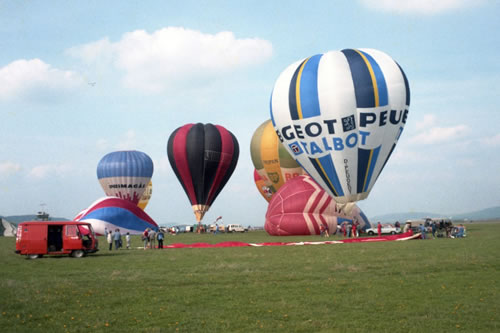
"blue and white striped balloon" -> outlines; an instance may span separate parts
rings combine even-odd
[[[410,101],[410,93],[408,81],[401,67],[390,57],[381,51],[370,49],[345,49],[341,51],[332,51],[310,57],[292,64],[281,73],[274,86],[270,102],[271,118],[279,138],[290,153],[307,172],[317,182],[340,203],[352,202],[366,198],[393,151],[406,123]]]
[[[153,173],[153,163],[150,157],[145,153],[138,151],[116,151],[108,154],[103,157],[98,164],[97,169],[97,177],[106,195],[117,197],[130,201],[137,205],[142,195],[150,181]]]

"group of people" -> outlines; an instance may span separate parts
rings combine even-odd
[[[346,221],[344,221],[340,226],[340,230],[344,237],[350,238],[354,238],[359,237],[360,225],[361,224],[357,221],[352,222],[354,223],[350,223]]]
[[[463,224],[459,224],[459,225],[453,228],[451,232],[451,238],[462,238],[466,236],[466,229],[464,225]]]
[[[432,233],[432,238],[440,237],[444,237],[443,232],[444,231],[446,235],[446,238],[462,238],[466,236],[466,229],[464,225],[460,224],[456,226],[451,225],[451,223],[447,224],[444,224],[443,221],[439,222],[432,221],[428,227],[424,224],[419,225],[418,230],[421,234],[421,239],[426,239],[429,231]],[[407,224],[405,227],[410,225]]]
[[[357,221],[352,222],[354,223],[350,223],[346,221],[345,221],[339,225],[338,228],[341,233],[344,237],[353,238],[359,237],[360,225],[361,224]],[[320,227],[320,235],[325,237],[329,237],[330,235],[330,231],[327,224],[320,224],[319,229]],[[336,234],[338,230],[334,230],[333,234]]]
[[[117,250],[123,247],[122,240],[122,236],[120,232],[120,229],[116,228],[114,233],[110,230],[105,229],[106,238],[109,245],[109,250],[112,250],[113,244],[114,242],[115,246],[115,250]],[[130,250],[130,234],[128,231],[125,236],[126,244],[126,248]]]
[[[142,239],[144,243],[144,249],[149,248],[156,248],[156,242],[158,242],[158,249],[163,249],[164,233],[161,229],[156,230],[149,228],[144,230],[142,235]],[[122,236],[118,227],[114,232],[114,233],[110,230],[105,229],[106,240],[109,245],[109,250],[113,250],[113,243],[116,251],[123,247]],[[125,235],[126,249],[131,249],[131,236],[128,231]]]
[[[142,239],[144,243],[144,249],[148,248],[152,249],[156,248],[156,241],[158,241],[158,245],[157,248],[159,249],[163,249],[163,244],[164,238],[165,236],[163,231],[161,228],[156,231],[154,229],[148,228],[146,229],[145,229],[142,235]]]

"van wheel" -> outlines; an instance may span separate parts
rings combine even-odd
[[[397,233],[395,231],[391,231],[391,235],[395,235]]]
[[[30,254],[26,256],[30,259],[36,259],[41,257],[41,255],[37,254]]]
[[[369,231],[368,234],[370,235],[374,235],[374,232],[373,231]]]
[[[71,254],[72,257],[76,258],[80,258],[84,256],[85,254],[86,253],[82,250],[74,250]]]

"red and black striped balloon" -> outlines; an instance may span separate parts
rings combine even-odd
[[[167,152],[170,164],[188,197],[191,203],[198,222],[202,219],[205,213],[216,198],[231,176],[236,166],[239,155],[239,146],[236,137],[226,129],[219,125],[196,123],[198,124],[187,124],[176,129],[170,136],[167,147]]]

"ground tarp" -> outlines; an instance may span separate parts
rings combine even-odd
[[[217,244],[203,243],[194,243],[190,244],[176,243],[168,245],[164,245],[164,248],[170,249],[185,248],[210,248],[233,247],[243,247],[282,246],[289,246],[312,245],[342,244],[345,243],[370,242],[393,241],[401,241],[420,238],[420,234],[415,234],[411,231],[401,234],[391,235],[376,237],[368,237],[350,238],[332,241],[302,242],[276,242],[254,243],[236,242],[232,241],[216,243]]]

